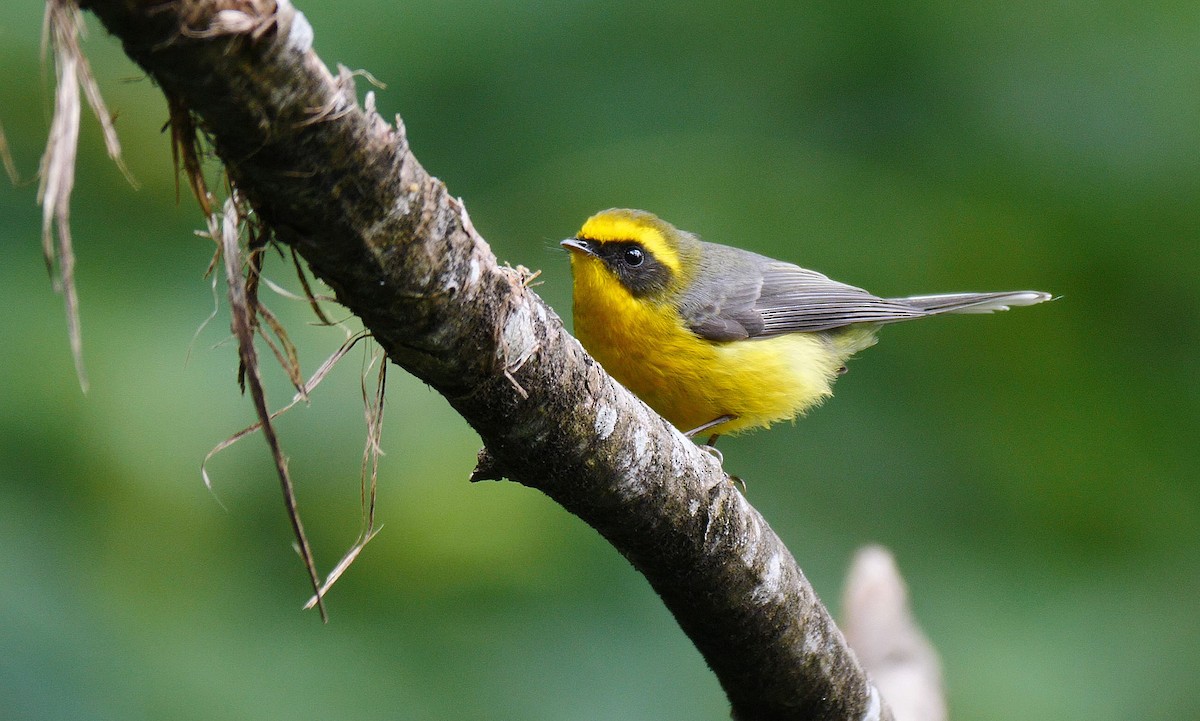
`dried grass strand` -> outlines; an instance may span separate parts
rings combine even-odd
[[[382,528],[382,526],[361,537],[351,547],[331,571],[317,593],[308,600],[303,608],[307,610],[319,603],[321,599],[357,558],[368,542],[372,540]]]
[[[0,161],[3,165],[6,173],[12,184],[16,185],[20,183],[19,175],[10,150],[2,123],[0,123]]]
[[[169,117],[168,124],[171,135],[172,158],[175,169],[176,201],[179,202],[179,184],[178,180],[181,167],[191,189],[205,216],[210,217],[213,213],[213,198],[204,179],[200,157],[199,134],[194,116],[181,101],[170,93],[165,93],[167,101]],[[212,239],[220,245],[218,238]]]
[[[74,275],[75,261],[69,223],[70,198],[74,182],[81,108],[78,69],[82,55],[77,41],[82,20],[77,7],[67,0],[52,0],[47,3],[43,29],[43,54],[48,46],[53,50],[56,79],[55,102],[47,144],[40,163],[38,201],[43,209],[42,244],[44,259],[55,290],[63,295],[66,311],[69,341],[80,386],[85,393],[89,387],[82,355],[82,337],[78,299]]]
[[[273,313],[263,304],[256,299],[255,306],[259,318],[263,320],[264,324],[256,324],[257,331],[271,349],[280,365],[287,375],[292,386],[299,392],[303,393],[305,385],[300,366],[297,349],[291,340],[284,326]],[[264,330],[264,325],[274,335],[274,339]]]
[[[85,393],[89,387],[83,360],[83,347],[78,295],[75,282],[75,258],[70,230],[70,199],[74,184],[81,110],[80,88],[100,125],[108,155],[132,186],[138,186],[123,162],[120,145],[112,120],[79,42],[84,30],[83,17],[75,0],[47,0],[42,33],[43,59],[50,50],[53,56],[56,84],[54,109],[46,146],[40,163],[38,201],[43,208],[42,244],[45,261],[55,290],[64,296],[70,345],[80,385]],[[15,178],[15,169],[4,151],[6,170]]]
[[[305,400],[320,384],[341,359],[360,341],[370,336],[369,331],[363,330],[353,335],[344,342],[341,347],[323,362],[307,381],[302,392],[298,391],[288,404],[270,414],[270,419],[274,420]],[[206,487],[211,491],[214,489],[207,470],[207,464],[211,459],[246,436],[258,431],[262,426],[261,420],[242,429],[228,437],[208,452],[201,465],[202,478]]]
[[[375,518],[378,472],[380,458],[384,455],[381,443],[384,413],[387,370],[386,358],[379,349],[374,355],[361,378],[361,386],[366,427],[366,437],[363,454],[360,481],[360,496],[364,519],[365,534],[371,534],[375,527]],[[368,394],[366,379],[372,365],[377,362],[380,364],[373,390]],[[368,481],[368,466],[370,473]]]
[[[361,499],[363,515],[363,527],[358,537],[324,581],[320,593],[310,598],[303,608],[308,609],[318,602],[319,596],[327,592],[353,563],[365,547],[382,529],[375,526],[375,517],[379,458],[383,455],[381,439],[387,370],[386,358],[380,350],[371,356],[361,377],[361,386],[364,404],[364,412],[367,428],[367,438],[364,449],[361,482]],[[367,378],[376,362],[379,366],[373,390],[368,393]],[[368,466],[370,473],[368,481]]]
[[[271,451],[281,486],[287,512],[296,540],[298,552],[308,572],[311,584],[317,599],[315,604],[318,608],[323,622],[328,622],[328,612],[323,600],[321,586],[311,548],[305,532],[298,508],[294,485],[289,473],[287,461],[272,423],[267,404],[254,343],[255,332],[252,324],[253,307],[248,303],[245,282],[241,270],[241,251],[238,231],[242,218],[234,197],[226,199],[223,217],[218,224],[216,216],[209,216],[210,232],[221,240],[231,314],[232,331],[238,342],[239,354],[252,400],[261,425],[261,429]]]
[[[333,326],[334,324],[328,317],[320,306],[318,297],[313,292],[304,270],[300,262],[299,257],[294,247],[289,246],[290,254],[297,277],[301,284],[305,297],[308,301],[312,310],[322,325]]]

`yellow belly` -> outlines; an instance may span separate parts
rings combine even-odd
[[[736,417],[713,428],[708,433],[729,434],[794,418],[832,394],[832,383],[847,357],[856,349],[869,344],[869,340],[849,346],[819,334],[797,333],[767,339],[721,342],[702,340],[685,327],[668,308],[638,301],[625,293],[613,293],[611,284],[595,287],[576,267],[574,317],[576,335],[606,371],[682,431],[688,431],[726,415]]]

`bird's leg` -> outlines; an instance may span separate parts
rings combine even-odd
[[[725,414],[701,425],[685,433],[688,438],[692,438],[701,433],[707,430],[729,421],[735,420],[737,416],[730,414]],[[701,448],[716,458],[719,464],[723,465],[723,455],[715,446],[716,441],[720,435],[715,433],[710,435],[706,443]]]
[[[691,438],[709,429],[726,422],[734,420],[738,417],[731,414],[725,414],[684,433],[686,437]],[[718,434],[714,434],[710,439],[707,445],[712,447]]]
[[[691,438],[707,430],[729,421],[735,420],[738,416],[730,414],[725,414],[685,433],[687,437]],[[720,435],[715,433],[710,435],[706,443],[699,447],[714,457],[723,468],[723,454],[714,446]],[[736,486],[740,487],[743,495],[746,491],[746,484],[742,478],[725,473],[726,477]]]

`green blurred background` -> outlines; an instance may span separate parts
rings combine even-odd
[[[711,239],[786,258],[882,294],[1037,288],[1062,296],[1054,303],[997,316],[948,318],[887,329],[840,382],[836,399],[796,424],[723,442],[727,468],[748,480],[750,498],[784,538],[824,598],[836,607],[847,562],[858,545],[880,541],[896,551],[921,621],[942,655],[954,719],[1180,719],[1200,716],[1194,685],[1200,669],[1200,373],[1200,241],[1200,6],[1190,2],[982,3],[457,2],[302,1],[325,62],[367,69],[388,86],[375,92],[383,115],[403,114],[416,155],[460,197],[501,260],[544,270],[538,292],[569,318],[568,262],[555,243],[601,207],[641,206]],[[591,530],[535,492],[511,483],[467,484],[479,440],[436,394],[397,370],[390,377],[379,512],[384,529],[330,596],[331,625],[299,609],[308,596],[264,443],[251,437],[210,463],[216,498],[203,487],[198,467],[206,451],[253,416],[235,385],[236,360],[224,311],[193,338],[215,303],[203,273],[212,251],[193,201],[176,202],[162,96],[94,22],[86,47],[117,123],[136,191],[105,158],[95,121],[85,116],[73,216],[90,393],[81,395],[71,364],[61,299],[52,292],[40,258],[35,172],[48,124],[52,84],[38,66],[39,2],[8,6],[0,23],[0,114],[23,182],[0,189],[0,542],[0,714],[6,719],[723,719],[728,711],[719,686],[643,580]],[[320,566],[327,570],[357,534],[361,354],[355,352],[306,407],[280,423]],[[311,370],[341,342],[338,331],[313,328],[304,304],[273,297]],[[289,395],[278,373],[269,388],[276,405]],[[267,272],[287,284],[290,272],[277,261]]]

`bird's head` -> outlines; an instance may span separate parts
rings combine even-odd
[[[592,282],[616,281],[633,297],[654,300],[663,300],[683,286],[699,251],[699,242],[691,235],[645,211],[625,209],[609,209],[595,214],[586,221],[576,236],[562,241],[561,245],[570,251],[577,286],[584,276]]]

